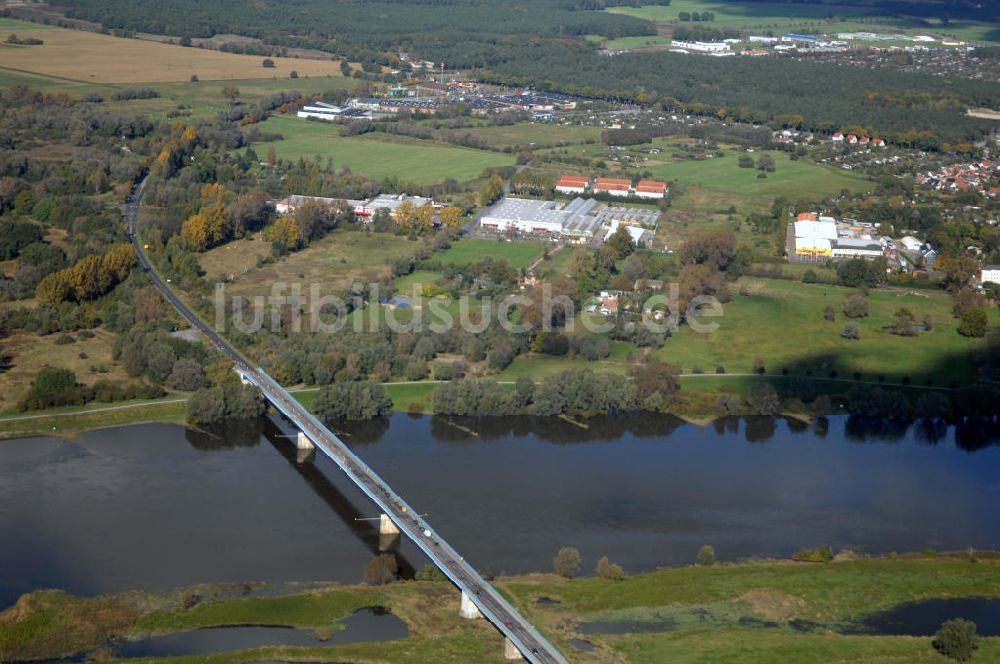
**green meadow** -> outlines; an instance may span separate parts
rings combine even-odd
[[[520,146],[554,146],[559,144],[578,143],[599,140],[602,128],[595,126],[572,125],[520,122],[514,125],[477,127],[466,130],[454,130],[459,133],[468,133],[478,139],[485,141],[489,146],[497,148]]]
[[[255,151],[261,156],[273,145],[278,157],[286,160],[311,159],[318,155],[324,162],[329,158],[337,169],[346,167],[375,179],[393,178],[418,184],[433,184],[451,178],[460,181],[472,180],[480,176],[484,169],[511,165],[515,162],[513,156],[376,132],[354,137],[341,137],[339,126],[284,116],[274,116],[256,126],[263,132],[281,134],[282,140],[254,144]]]
[[[495,240],[463,240],[454,244],[436,258],[444,265],[453,264],[461,266],[482,261],[485,257],[490,257],[495,260],[504,259],[514,268],[524,269],[543,256],[545,245],[539,243],[521,242],[510,242]]]
[[[840,335],[849,319],[843,315],[843,301],[852,290],[843,287],[787,281],[745,278],[732,286],[732,301],[723,305],[723,316],[705,321],[718,323],[718,330],[703,335],[684,325],[655,353],[661,360],[680,364],[685,371],[700,369],[711,374],[720,365],[729,373],[751,373],[756,359],[762,360],[768,373],[778,373],[785,369],[794,375],[829,376],[832,371],[842,378],[851,378],[858,371],[864,380],[899,382],[907,378],[915,385],[926,385],[927,379],[942,387],[953,381],[966,385],[973,374],[983,341],[958,335],[950,298],[943,291],[880,289],[869,293],[870,316],[854,320],[860,327],[860,340],[847,340]],[[899,308],[911,310],[920,324],[926,315],[932,319],[932,329],[910,337],[894,336],[885,329]],[[836,321],[824,320],[823,309],[829,303],[836,311]],[[1000,318],[995,308],[991,312],[992,325]]]
[[[838,193],[843,189],[861,191],[871,187],[871,183],[862,176],[826,165],[814,163],[805,158],[792,162],[787,153],[772,151],[747,153],[730,151],[722,157],[700,160],[687,160],[647,167],[655,177],[675,183],[691,184],[739,195],[761,196],[771,198],[782,196],[795,199],[807,196],[820,196]],[[777,167],[763,179],[757,177],[762,172],[754,168],[740,168],[738,164],[739,157],[744,155],[752,157],[755,162],[764,154],[771,155]]]

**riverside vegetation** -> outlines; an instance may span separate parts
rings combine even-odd
[[[826,564],[768,560],[729,564],[703,564],[620,578],[611,574],[573,579],[581,561],[570,552],[559,555],[568,562],[563,576],[541,574],[494,578],[494,583],[543,633],[577,661],[673,662],[702,661],[725,662],[767,661],[777,653],[796,662],[847,656],[853,662],[942,661],[948,637],[900,637],[859,634],[851,631],[866,615],[911,601],[942,597],[1000,597],[996,555],[986,552],[954,554],[923,554],[862,559],[845,552]],[[75,598],[53,590],[28,594],[0,615],[0,650],[8,660],[53,659],[86,652],[99,653],[110,638],[133,638],[227,625],[267,624],[321,630],[336,629],[336,621],[365,606],[385,606],[408,625],[410,635],[402,641],[309,648],[270,647],[215,655],[217,661],[242,662],[268,657],[335,657],[358,661],[424,662],[429,655],[441,663],[466,661],[501,662],[500,635],[483,621],[464,621],[457,616],[458,592],[432,572],[418,575],[424,580],[357,586],[313,586],[307,590],[275,589],[249,584],[192,587],[164,595],[133,592],[111,597]],[[583,637],[593,650],[579,651],[580,625],[597,621],[632,625],[631,634],[587,633]],[[995,637],[981,637],[971,661],[990,661],[1000,655],[1000,641]],[[643,630],[642,625],[660,625],[660,633]],[[881,589],[876,598],[869,591],[874,583]]]

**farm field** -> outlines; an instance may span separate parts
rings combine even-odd
[[[514,156],[375,132],[356,137],[342,137],[338,126],[308,121],[286,116],[273,116],[257,126],[262,131],[283,135],[283,140],[253,144],[259,155],[273,145],[279,158],[288,160],[311,159],[318,154],[324,161],[329,157],[336,168],[349,167],[353,171],[365,174],[374,179],[393,178],[418,184],[433,184],[448,178],[463,181],[475,179],[487,168],[513,165]]]
[[[261,57],[185,47],[149,41],[117,37],[6,19],[0,26],[0,42],[5,42],[12,33],[22,38],[35,37],[43,40],[45,44],[34,46],[0,44],[0,62],[3,69],[59,77],[85,83],[144,83],[174,81],[188,81],[193,74],[204,80],[223,80],[287,78],[293,69],[301,76],[340,76],[339,62],[275,57],[275,68],[263,68]]]
[[[481,261],[488,256],[495,260],[504,259],[514,268],[522,269],[527,267],[542,256],[546,246],[538,243],[520,242],[503,242],[495,240],[461,240],[453,245],[437,257],[442,264],[465,265]]]
[[[686,373],[699,368],[711,374],[720,365],[729,373],[747,373],[753,371],[756,358],[763,360],[767,373],[779,373],[786,369],[792,374],[827,376],[834,370],[840,378],[851,378],[856,371],[866,380],[877,380],[880,375],[888,382],[901,382],[907,376],[914,385],[925,385],[929,378],[939,387],[955,381],[965,385],[975,373],[975,361],[982,342],[957,335],[951,300],[944,292],[895,289],[873,290],[869,296],[870,316],[852,321],[859,324],[861,340],[850,341],[840,336],[844,325],[850,321],[842,312],[844,299],[851,290],[841,287],[788,281],[744,278],[732,286],[732,301],[724,305],[724,316],[706,321],[720,324],[714,333],[700,334],[683,325],[656,354],[661,360],[680,364]],[[891,321],[897,309],[908,307],[920,323],[926,315],[933,318],[933,330],[910,337],[893,336],[882,328]],[[823,307],[830,303],[838,313],[834,322],[823,320]],[[995,308],[991,312],[991,324],[996,325],[998,313]],[[788,344],[788,338],[796,338],[796,344]]]

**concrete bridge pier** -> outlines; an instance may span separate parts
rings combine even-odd
[[[315,445],[302,431],[298,431],[296,438],[296,449],[297,447],[296,459],[297,463],[302,464],[310,460],[314,455]]]
[[[505,637],[504,642],[504,659],[509,660],[519,660],[524,661],[524,658],[520,651],[509,637]]]
[[[478,608],[464,590],[461,594],[460,617],[467,619],[476,619],[482,617],[482,616]]]
[[[395,546],[400,541],[400,530],[387,514],[381,513],[379,521],[379,550],[383,552],[387,551]]]
[[[303,431],[298,431],[296,439],[296,445],[297,449],[302,450],[312,450],[316,447],[314,444]]]

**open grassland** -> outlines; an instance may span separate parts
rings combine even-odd
[[[600,138],[601,127],[574,125],[566,126],[558,124],[521,122],[513,125],[480,127],[463,130],[454,130],[460,133],[467,133],[493,147],[499,148],[519,146],[523,147],[546,146],[554,146],[566,143],[582,143]]]
[[[663,569],[617,582],[593,578],[566,580],[550,574],[498,578],[494,585],[573,662],[592,664],[612,662],[635,664],[683,662],[786,662],[944,663],[927,638],[844,635],[837,632],[870,612],[921,599],[977,596],[1000,598],[1000,580],[994,555],[983,551],[977,564],[955,556],[902,557],[897,560],[864,559],[818,564],[770,561],[731,565]],[[312,629],[324,634],[359,607],[384,605],[408,625],[409,637],[395,642],[361,643],[323,648],[268,647],[214,655],[211,660],[221,664],[264,660],[390,662],[404,664],[498,663],[502,661],[502,637],[486,620],[465,621],[458,616],[459,593],[445,581],[396,583],[385,586],[330,586],[292,595],[236,597],[238,590],[225,586],[201,586],[161,596],[132,593],[124,596],[77,599],[56,591],[40,591],[24,598],[0,620],[0,647],[21,659],[55,658],[94,650],[110,637],[131,638],[209,627],[260,624]],[[589,634],[585,637],[596,649],[583,653],[570,645],[579,624],[595,620],[673,623],[660,633]],[[1000,638],[983,638],[973,661],[995,661],[1000,654]],[[555,599],[558,603],[537,603],[540,597]],[[812,626],[798,632],[792,624]],[[194,607],[187,604],[193,596],[199,599]]]
[[[0,412],[9,411],[15,407],[19,399],[26,393],[39,370],[46,367],[57,367],[70,369],[75,373],[79,382],[89,385],[100,379],[121,380],[126,378],[124,371],[112,360],[111,353],[114,342],[114,335],[100,328],[93,330],[95,337],[88,339],[79,338],[78,334],[73,334],[75,342],[62,345],[55,343],[61,334],[42,336],[31,334],[18,334],[5,339],[3,343],[3,352],[10,357],[11,368],[0,373]]]
[[[116,37],[89,32],[44,26],[26,22],[6,21],[0,28],[0,42],[5,42],[9,35],[16,34],[21,38],[36,37],[45,42],[37,46],[23,46],[0,44],[0,64],[3,68],[65,78],[81,82],[108,83],[147,83],[165,81],[188,81],[193,74],[204,80],[219,80],[288,77],[293,69],[301,76],[340,76],[339,61],[273,57],[275,68],[263,68],[261,57],[184,47],[157,42]]]
[[[733,300],[724,305],[724,316],[704,321],[718,323],[718,330],[700,335],[687,326],[681,327],[655,355],[661,359],[680,364],[686,372],[698,367],[709,373],[722,365],[730,373],[751,372],[758,357],[770,374],[786,369],[801,376],[807,371],[817,376],[826,376],[835,371],[841,378],[849,378],[859,371],[866,380],[900,381],[906,376],[916,385],[925,385],[928,378],[940,386],[954,381],[966,385],[974,376],[982,341],[957,335],[951,300],[944,292],[883,289],[872,291],[869,297],[871,315],[857,320],[862,338],[851,342],[840,335],[848,320],[842,313],[844,299],[852,291],[842,287],[787,281],[744,278],[733,287]],[[910,337],[895,336],[884,329],[897,310],[904,307],[910,309],[920,323],[926,315],[933,319],[933,330]],[[837,311],[836,321],[824,321],[823,310],[828,303]],[[995,308],[991,313],[991,324],[996,326],[998,317]]]
[[[170,395],[160,400],[137,400],[111,404],[93,403],[83,407],[76,406],[0,417],[0,438],[11,438],[44,435],[71,437],[77,433],[97,429],[153,422],[183,424],[186,418],[186,399]]]
[[[510,242],[494,240],[461,240],[437,257],[443,265],[452,264],[462,266],[482,261],[485,257],[490,257],[494,260],[505,259],[510,266],[520,269],[526,268],[544,255],[545,245],[539,243],[523,242]]]
[[[375,132],[355,137],[340,136],[340,126],[283,116],[274,116],[257,126],[263,131],[282,135],[284,139],[270,143],[256,143],[253,148],[261,155],[273,144],[279,158],[287,160],[312,159],[317,155],[325,162],[329,157],[337,169],[346,167],[375,179],[393,178],[418,184],[430,184],[440,182],[447,178],[463,181],[475,179],[487,168],[512,165],[514,160],[513,156],[469,148],[458,147],[437,142]]]
[[[236,240],[206,252],[199,257],[201,265],[208,279],[230,278],[227,293],[248,295],[269,295],[273,283],[301,284],[303,294],[308,297],[310,285],[318,284],[322,293],[348,286],[354,281],[371,282],[388,276],[391,262],[396,258],[412,254],[417,245],[403,237],[390,234],[338,229],[304,249],[275,262],[256,267],[257,256],[270,256],[270,244],[259,238]]]
[[[743,196],[758,196],[770,199],[780,196],[797,199],[806,196],[818,196],[838,193],[842,189],[857,191],[870,188],[873,184],[862,176],[828,166],[814,163],[802,158],[792,162],[786,153],[770,151],[750,153],[756,162],[762,154],[770,154],[774,159],[777,168],[764,179],[757,178],[760,171],[754,168],[739,168],[738,161],[740,154],[727,153],[725,157],[701,160],[688,160],[660,165],[647,165],[648,169],[659,179],[701,186]]]

